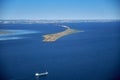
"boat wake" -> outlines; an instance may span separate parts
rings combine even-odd
[[[14,40],[26,38],[24,37],[2,37],[1,39],[0,37],[0,41],[10,40]]]
[[[0,41],[13,40],[15,40],[27,38],[28,37],[22,37],[20,36],[19,38],[19,35],[25,35],[30,34],[41,33],[37,31],[27,30],[0,30]]]

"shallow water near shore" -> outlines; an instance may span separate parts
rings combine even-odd
[[[118,77],[120,64],[119,53],[120,53],[119,49],[120,43],[120,26],[119,28],[120,22],[108,22],[104,23],[94,22],[96,23],[93,22],[89,23],[67,23],[61,24],[68,26],[73,29],[79,30],[83,30],[84,32],[77,33],[68,35],[60,38],[56,41],[52,42],[43,42],[43,35],[48,34],[60,32],[65,30],[65,28],[63,27],[59,27],[58,25],[54,24],[8,24],[0,25],[1,27],[0,29],[9,30],[20,30],[35,31],[39,33],[24,34],[20,35],[12,35],[12,37],[20,37],[23,39],[15,39],[1,40],[0,43],[0,65],[1,69],[0,70],[1,78],[3,78],[3,80],[36,80],[35,73],[38,72],[38,73],[47,71],[50,73],[46,76],[44,76],[39,79],[42,80],[114,80],[114,78]]]

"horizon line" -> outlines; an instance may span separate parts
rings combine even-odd
[[[0,19],[1,20],[120,20],[120,19]]]

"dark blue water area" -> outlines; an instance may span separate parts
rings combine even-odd
[[[14,40],[10,40],[0,41],[0,68],[1,72],[0,72],[2,80],[36,80],[35,73],[38,72],[43,72],[47,71],[50,73],[46,76],[42,76],[39,80],[114,80],[119,78],[120,66],[120,22],[111,22],[101,23],[93,22],[91,23],[63,23],[62,25],[70,26],[71,28],[79,30],[83,30],[85,32],[81,32],[65,36],[61,38],[54,42],[44,42],[42,41],[43,39],[42,35],[47,34],[59,32],[65,30],[65,28],[58,26],[60,24],[8,24],[0,25],[1,30],[2,29],[23,30],[30,30],[39,31],[40,33],[21,35],[18,36],[21,37],[26,37],[26,38]]]

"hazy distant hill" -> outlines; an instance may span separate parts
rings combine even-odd
[[[86,22],[113,22],[120,21],[120,20],[0,20],[0,24],[39,24],[44,23],[42,24],[47,23],[73,23]]]

